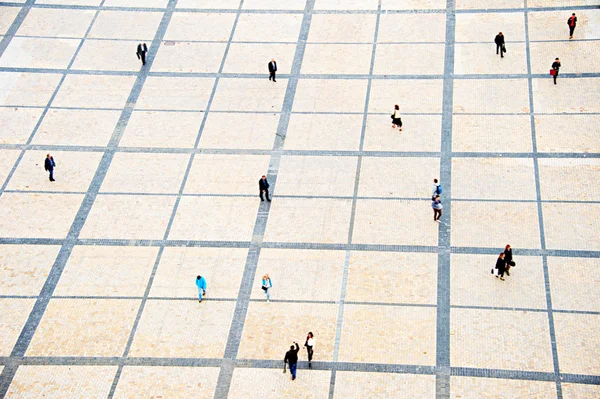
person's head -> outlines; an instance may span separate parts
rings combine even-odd
[[[435,200],[436,202],[440,202],[441,199],[439,195],[437,195],[436,197],[435,195]]]
[[[271,60],[271,62],[273,62],[274,64],[275,61],[273,57]]]
[[[295,348],[294,344],[293,346],[292,344],[290,347],[290,350],[294,350]]]
[[[197,280],[200,280],[201,279],[201,275],[198,275],[197,278]]]
[[[560,61],[559,58],[555,58],[555,61],[558,62]]]
[[[436,185],[438,183],[438,179],[435,179],[433,180]]]
[[[572,13],[572,16],[576,16],[576,14],[574,13]]]
[[[505,248],[505,250],[510,250],[511,248],[511,246],[507,244]]]
[[[47,158],[51,158],[51,155],[49,154],[47,154]]]
[[[500,253],[499,258],[503,259],[505,257],[504,253]]]
[[[396,104],[394,107],[395,110],[399,110],[399,106]]]
[[[499,36],[503,36],[503,33],[501,32],[499,32]]]
[[[264,175],[261,177],[264,181],[266,178],[266,176]]]
[[[309,332],[308,335],[311,339],[312,338],[314,337],[312,332]]]
[[[268,278],[269,280],[269,275],[267,274],[266,273],[263,277],[263,279],[267,280]]]

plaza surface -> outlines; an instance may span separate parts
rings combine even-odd
[[[16,0],[0,4],[0,229],[0,397],[13,398],[227,398],[600,398],[600,238],[600,139],[600,8],[594,0]],[[293,340],[303,344],[308,330],[316,335],[314,369],[307,370],[306,351],[301,351],[297,381],[282,373],[282,359]],[[512,244],[517,265],[503,283],[489,274],[505,244]],[[430,201],[432,180],[442,180],[444,214],[440,224],[433,222]],[[265,173],[271,183],[273,202],[259,201],[257,180]],[[199,305],[193,280],[200,273],[208,280],[208,297]],[[42,165],[48,152],[56,159],[55,183],[50,183]],[[399,104],[405,128],[401,133],[390,126],[393,104]],[[496,55],[493,37],[504,31],[508,53],[503,60]],[[270,303],[266,303],[259,281],[266,272],[274,279]],[[144,68],[134,54],[138,42],[146,42],[150,51]],[[555,57],[563,61],[557,86],[547,74]],[[574,40],[569,41],[566,21],[573,11],[579,16]],[[279,65],[277,84],[268,80],[267,62],[274,57]]]

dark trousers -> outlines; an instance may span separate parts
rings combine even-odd
[[[572,37],[574,33],[575,27],[576,26],[569,26],[570,33],[570,37]]]
[[[433,209],[434,213],[434,221],[436,221],[440,219],[442,215],[442,209]]]
[[[292,378],[292,380],[294,380],[296,379],[297,363],[292,363],[294,364],[289,364],[289,367]]]
[[[54,177],[53,176],[53,169],[48,171],[49,173],[49,180],[51,181],[55,181]]]
[[[557,81],[558,72],[557,70],[555,75],[553,75],[554,84],[556,85]]]
[[[313,355],[314,352],[312,347],[311,346],[307,346],[308,358],[308,362],[310,363],[312,361]]]
[[[271,73],[270,71],[270,75],[269,80],[274,80],[272,81],[276,82],[276,71],[272,71]]]
[[[146,56],[146,52],[144,51],[143,50],[140,54],[140,56],[143,64],[144,66],[146,62],[145,60]]]
[[[501,44],[496,43],[496,52],[498,55],[499,51],[502,58],[503,57],[503,53],[504,53],[503,49],[503,45]]]
[[[269,190],[267,189],[265,190],[261,190],[261,193],[260,191],[259,195],[262,201],[264,201],[262,194],[264,191],[265,195],[267,201],[271,201],[269,197]]]
[[[499,269],[498,270],[498,275],[499,277],[503,277],[505,272],[506,272],[506,269],[505,268],[501,268]]]

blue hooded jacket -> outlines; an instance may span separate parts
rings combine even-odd
[[[207,290],[207,283],[204,277],[200,276],[202,277],[200,279],[196,279],[196,284],[199,289]]]

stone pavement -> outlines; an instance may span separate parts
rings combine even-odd
[[[0,398],[256,397],[275,398],[600,398],[600,278],[599,199],[600,143],[600,8],[595,0],[16,0],[0,3],[0,153],[4,166],[0,175]],[[284,353],[294,339],[302,344],[308,330],[316,337],[313,371],[307,369],[306,352],[302,350],[296,382],[281,372]],[[506,243],[513,245],[517,266],[503,283],[488,273]],[[441,224],[433,223],[429,197],[434,176],[442,180],[444,213]],[[267,173],[274,198],[272,203],[260,202],[256,182]],[[199,305],[194,282],[197,273],[208,278],[208,297]],[[500,30],[505,34],[508,52],[504,60],[495,54],[494,37]],[[389,126],[394,103],[399,104],[405,127],[401,133]],[[55,183],[49,182],[42,163],[48,152],[56,159]],[[272,301],[267,303],[259,284],[264,272],[273,278]],[[142,68],[134,49],[142,40],[150,47],[146,66]],[[579,16],[574,40],[568,40],[566,21],[573,11]],[[279,63],[278,83],[268,81],[267,62],[274,57]],[[563,60],[557,86],[548,72],[555,56]]]

